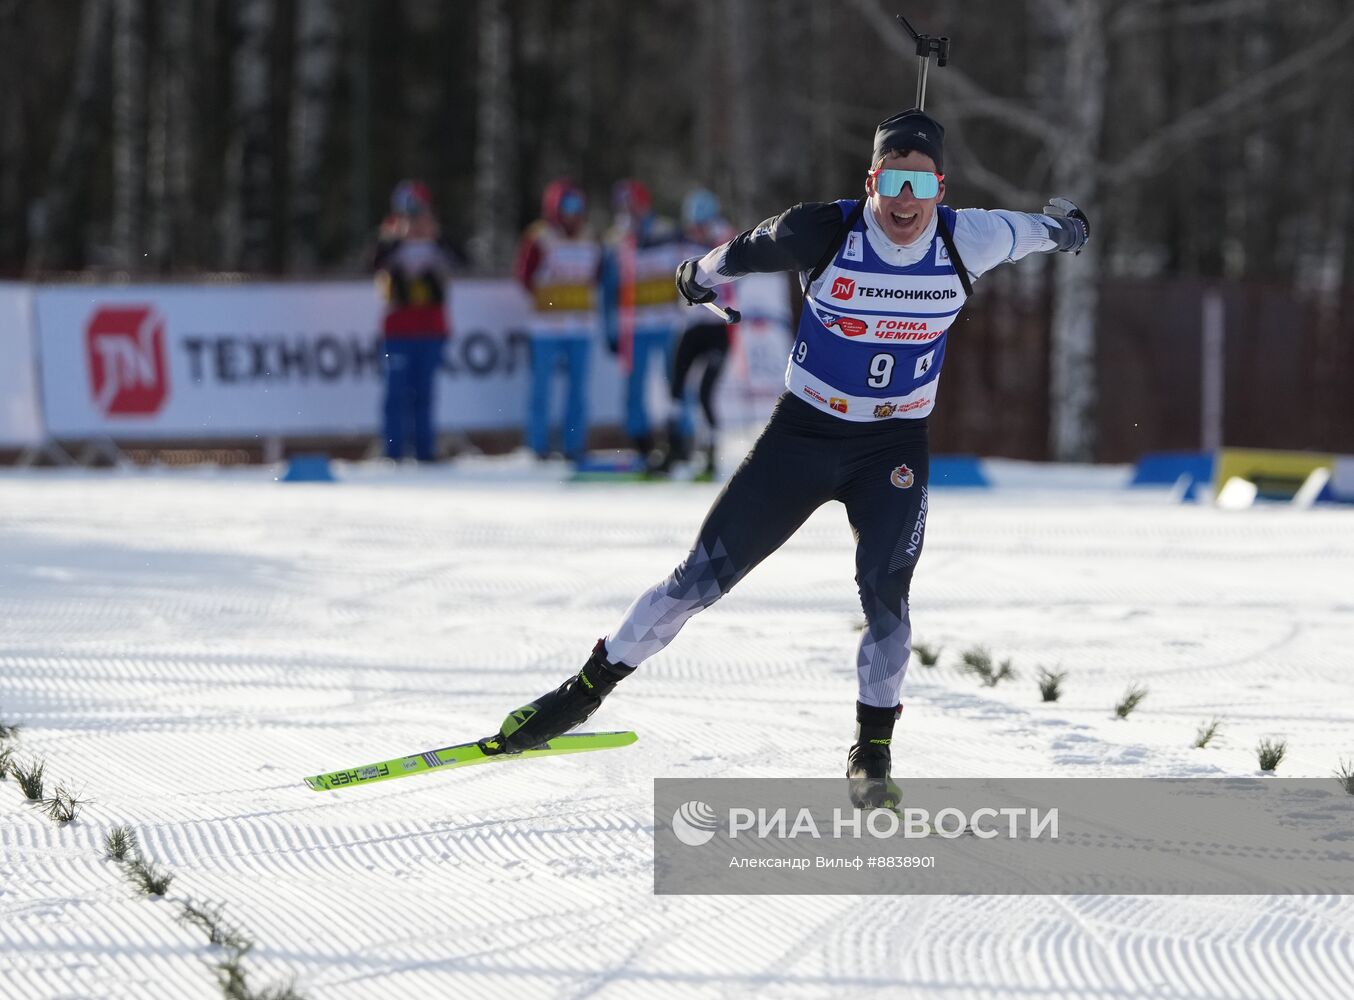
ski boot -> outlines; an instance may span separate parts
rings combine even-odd
[[[662,476],[663,451],[659,448],[652,434],[646,432],[633,439],[637,457],[636,470],[643,476],[647,478]]]
[[[890,777],[891,759],[890,748],[894,724],[901,711],[901,706],[886,708],[868,706],[858,702],[856,740],[849,751],[847,776],[849,797],[854,807],[861,809],[896,808],[901,800],[901,791]]]
[[[692,448],[692,442],[686,434],[681,421],[674,417],[668,421],[667,432],[667,454],[666,463],[669,468],[690,461]]]
[[[588,660],[576,675],[572,676],[556,689],[513,711],[505,718],[497,735],[479,742],[485,753],[514,753],[540,746],[581,724],[594,712],[619,681],[630,674],[635,668],[607,660],[604,640],[599,638]]]
[[[703,461],[701,469],[693,479],[698,482],[713,482],[717,474],[716,445],[712,442],[701,449]]]

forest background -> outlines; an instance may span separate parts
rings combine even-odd
[[[628,175],[644,179],[667,215],[695,185],[715,190],[733,224],[745,228],[793,203],[858,195],[875,122],[914,103],[916,58],[891,6],[876,0],[458,0],[0,0],[0,277],[34,280],[183,280],[360,275],[393,184],[407,176],[429,183],[446,232],[477,274],[506,275],[513,246],[549,178],[569,173],[590,191],[597,228],[605,227],[610,184]],[[926,109],[946,123],[948,203],[1037,211],[1051,194],[1073,198],[1091,216],[1095,237],[1085,253],[1030,260],[989,275],[959,328],[936,421],[938,448],[1036,458],[1121,460],[1154,448],[1199,447],[1203,315],[1217,302],[1226,323],[1226,444],[1354,451],[1354,262],[1354,6],[1339,0],[909,0],[903,13],[921,30],[952,37],[951,65],[931,70]]]

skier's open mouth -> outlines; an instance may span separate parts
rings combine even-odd
[[[910,226],[917,218],[917,213],[907,214],[903,214],[896,212],[890,212],[892,220],[896,225],[901,227]]]

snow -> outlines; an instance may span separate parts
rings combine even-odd
[[[13,780],[0,783],[0,975],[6,997],[219,997],[202,933],[175,920],[182,898],[217,904],[257,942],[245,961],[255,988],[289,980],[310,998],[453,997],[855,997],[861,995],[962,998],[1261,998],[1354,995],[1354,904],[1346,897],[655,897],[652,892],[652,777],[838,776],[850,738],[858,623],[850,532],[840,506],[824,507],[793,540],[616,691],[590,728],[635,728],[642,738],[633,748],[423,776],[322,795],[306,789],[301,776],[488,734],[508,710],[563,680],[641,589],[671,570],[719,488],[699,485],[573,486],[554,468],[484,458],[434,470],[341,466],[339,484],[276,484],[273,471],[0,474],[0,722],[22,724],[19,757],[45,756],[49,775],[91,800],[76,823],[60,828],[24,802]],[[1259,737],[1289,739],[1283,775],[1325,777],[1354,747],[1349,651],[1354,645],[1354,510],[1263,507],[1233,512],[1169,503],[1165,491],[1122,491],[1122,471],[1006,467],[996,491],[936,490],[912,603],[916,637],[945,648],[940,667],[910,667],[894,761],[900,775],[1253,775]],[[166,900],[137,898],[101,849],[105,832],[122,822],[136,828],[147,855],[176,875]],[[985,689],[957,670],[958,651],[980,643],[1015,661],[1019,682]],[[1063,702],[1042,705],[1032,679],[1039,664],[1070,671]],[[1114,720],[1111,707],[1131,682],[1150,689],[1130,719]],[[1191,749],[1195,727],[1215,715],[1224,721],[1216,747]]]

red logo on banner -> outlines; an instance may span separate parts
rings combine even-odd
[[[842,299],[849,299],[853,296],[855,289],[855,280],[838,275],[834,281],[830,293],[833,298]]]
[[[96,310],[86,326],[86,343],[93,401],[102,413],[109,416],[154,414],[161,409],[168,395],[167,365],[165,359],[163,321],[150,306],[110,306]]]

